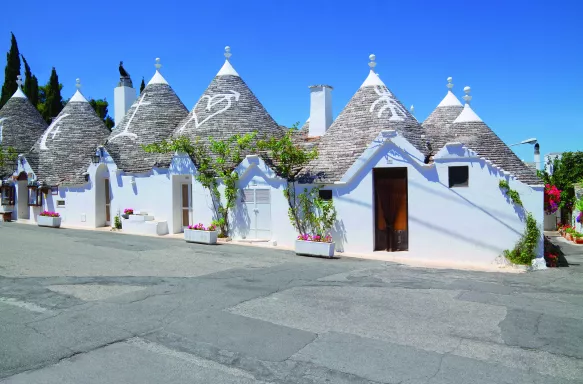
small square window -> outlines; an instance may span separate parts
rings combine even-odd
[[[332,190],[319,190],[319,197],[324,200],[332,200]]]
[[[65,207],[65,200],[57,200],[56,203],[57,207]]]
[[[449,188],[462,187],[468,187],[469,183],[469,166],[451,166],[448,168],[449,176]]]

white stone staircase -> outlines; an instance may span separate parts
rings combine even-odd
[[[133,215],[129,215],[129,219],[122,219],[122,228],[123,232],[144,235],[156,235],[160,236],[168,234],[168,228],[167,221],[156,221],[153,216],[148,215],[147,212],[137,211]]]

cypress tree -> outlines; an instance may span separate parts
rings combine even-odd
[[[7,54],[7,63],[5,68],[5,72],[4,83],[1,90],[0,101],[0,109],[5,104],[16,91],[18,87],[17,82],[16,84],[17,77],[20,73],[21,66],[19,52],[17,44],[15,37],[13,33],[11,33],[11,46],[9,51]]]
[[[145,84],[144,79],[143,77],[141,82],[140,89],[140,94],[141,94],[145,87]]]
[[[49,82],[47,85],[46,92],[46,98],[45,107],[43,111],[44,115],[43,116],[48,124],[55,117],[60,113],[63,108],[62,96],[60,91],[61,89],[56,71],[56,70],[53,66]]]
[[[29,100],[32,104],[33,105],[38,108],[39,98],[39,89],[38,80],[36,76],[32,75],[30,83],[30,95],[28,95],[29,99]]]
[[[36,106],[38,102],[38,81],[36,77],[32,75],[30,67],[27,62],[24,56],[22,54],[22,59],[25,69],[24,93],[25,93],[31,103]]]

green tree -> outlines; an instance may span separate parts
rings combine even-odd
[[[308,150],[294,142],[293,137],[293,133],[297,131],[299,123],[295,123],[286,133],[281,139],[273,137],[268,140],[260,140],[258,143],[258,149],[264,151],[273,170],[281,177],[287,181],[287,186],[283,191],[288,203],[288,213],[290,220],[296,229],[300,234],[304,234],[311,229],[302,218],[302,209],[296,191],[298,179],[298,175],[301,169],[318,156],[317,149]]]
[[[35,106],[38,104],[39,96],[39,92],[38,79],[31,72],[30,66],[28,64],[24,56],[22,54],[22,58],[25,69],[25,73],[24,92],[28,98],[31,103]]]
[[[44,106],[41,111],[43,117],[47,123],[50,123],[52,119],[58,115],[64,107],[62,98],[61,94],[62,84],[59,83],[58,76],[55,68],[53,66],[51,73],[49,81],[42,91],[44,92]],[[39,100],[43,98],[42,92],[39,96]]]
[[[0,168],[5,166],[16,159],[18,155],[15,149],[11,147],[3,147],[0,143]]]
[[[98,99],[96,100],[92,98],[89,101],[90,104],[96,112],[99,117],[103,120],[107,128],[111,131],[114,125],[114,121],[108,114],[108,107],[109,105],[106,99]]]
[[[143,77],[140,85],[140,94],[142,93],[145,88],[146,85],[145,84],[144,78]]]
[[[18,87],[17,82],[17,77],[20,73],[21,66],[19,52],[16,39],[13,33],[11,33],[11,46],[9,51],[7,54],[7,63],[5,69],[4,83],[1,90],[0,99],[0,107],[1,109],[16,91]]]
[[[547,165],[553,169],[552,175],[546,171],[539,171],[539,176],[544,180],[545,184],[555,185],[561,191],[561,201],[560,206],[571,210],[576,199],[574,189],[574,185],[583,181],[583,152],[579,151],[575,152],[566,152],[562,153],[560,158],[556,159],[551,159]]]
[[[253,151],[253,141],[256,135],[254,132],[243,135],[234,135],[224,140],[215,140],[211,137],[208,143],[202,143],[198,140],[193,142],[188,137],[184,136],[141,147],[147,152],[154,153],[173,153],[177,152],[189,154],[197,168],[195,179],[211,193],[215,218],[213,222],[220,230],[220,234],[223,238],[228,236],[230,228],[229,213],[236,206],[238,174],[232,170],[244,159],[246,153]],[[219,187],[219,181],[224,185],[224,192],[222,197]]]

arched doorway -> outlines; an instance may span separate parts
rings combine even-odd
[[[97,169],[93,188],[95,188],[95,227],[102,227],[111,225],[111,191],[109,170],[105,164],[100,164]]]
[[[17,219],[23,219],[27,220],[30,219],[30,210],[28,202],[28,178],[27,174],[23,171],[18,175],[17,180],[17,194],[16,198],[17,210]]]

